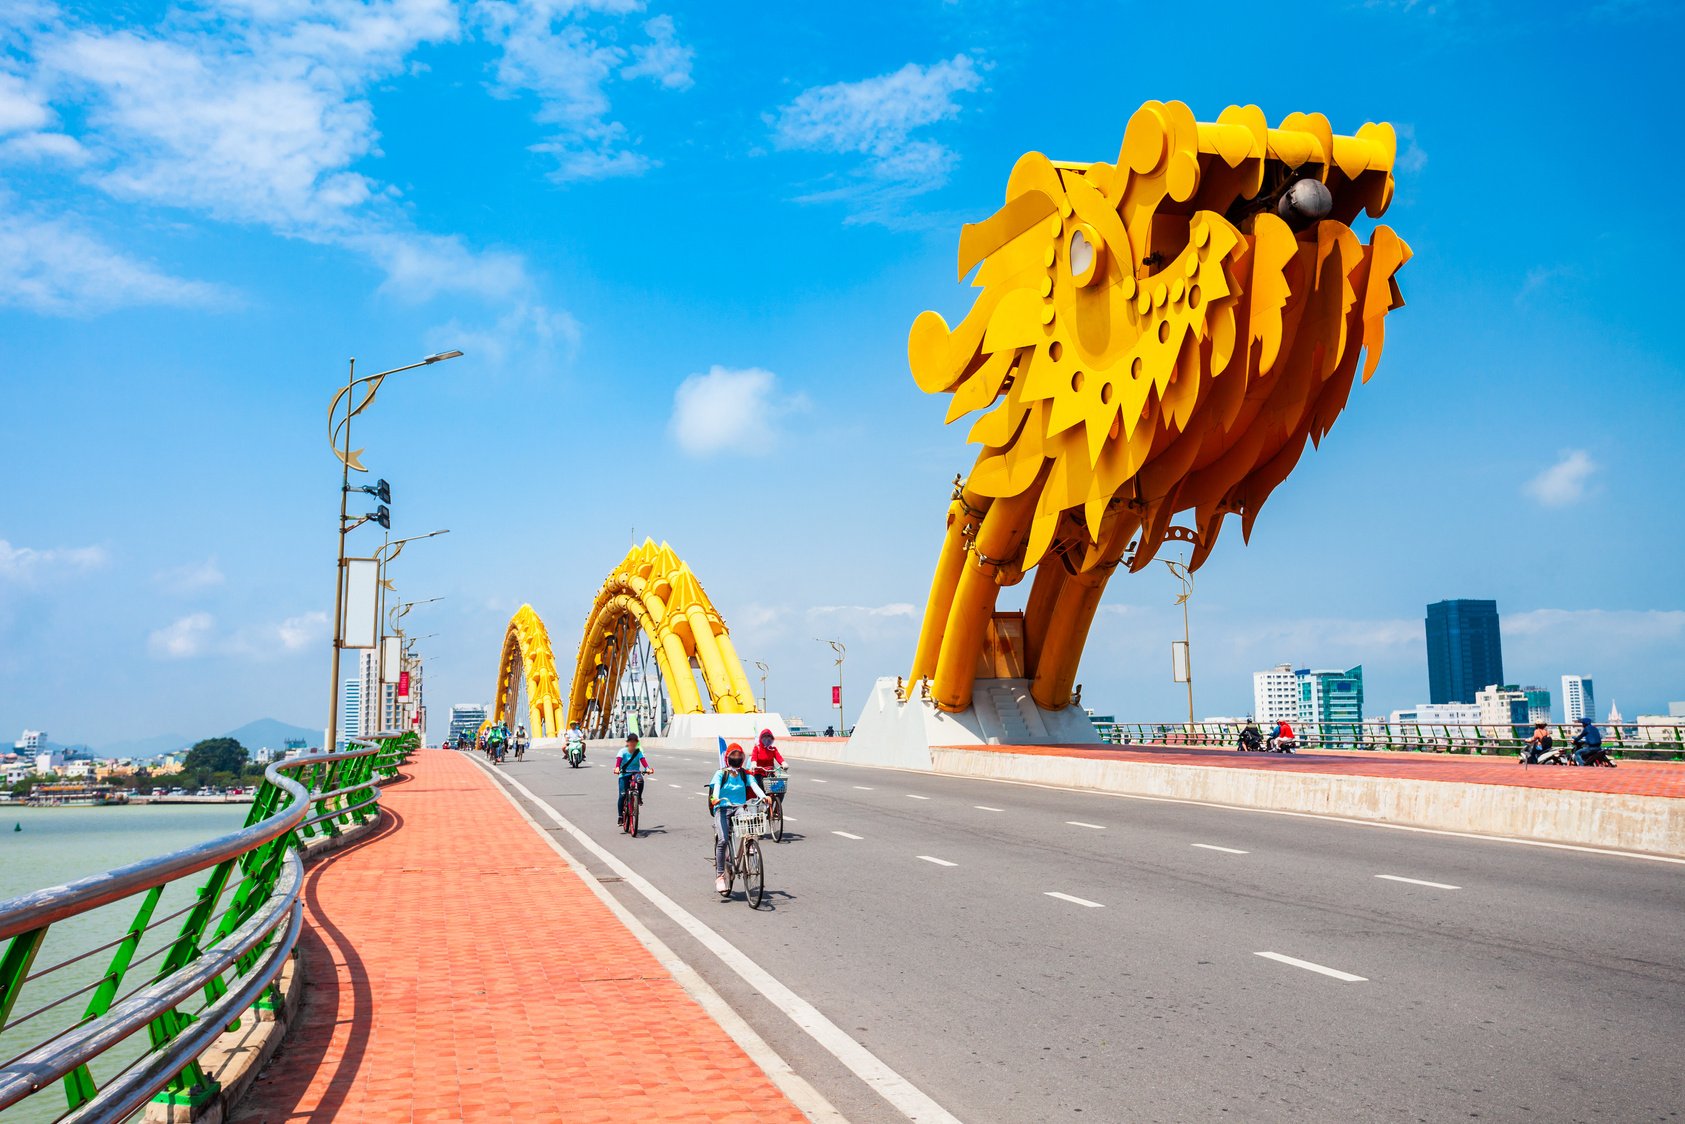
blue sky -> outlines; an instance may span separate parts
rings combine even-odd
[[[959,225],[991,214],[1019,153],[1113,160],[1129,115],[1144,99],[1183,99],[1206,121],[1232,102],[1327,113],[1339,133],[1388,119],[1403,137],[1391,223],[1413,246],[1380,372],[1264,511],[1250,546],[1226,539],[1198,577],[1192,613],[1200,713],[1245,711],[1254,668],[1365,664],[1371,713],[1426,698],[1422,606],[1446,596],[1498,598],[1510,678],[1552,686],[1563,672],[1587,673],[1628,716],[1685,696],[1685,475],[1680,471],[1679,226],[1669,195],[1685,171],[1672,117],[1681,18],[1669,4],[1340,3],[1262,19],[1256,7],[1070,4],[1059,9],[971,1],[788,7],[726,3],[266,0],[179,6],[13,2],[0,7],[0,415],[6,419],[0,502],[0,731],[41,726],[65,742],[226,728],[260,715],[323,725],[338,467],[325,446],[325,409],[349,355],[370,372],[458,346],[466,357],[391,380],[355,435],[373,472],[394,484],[394,534],[454,531],[406,552],[393,573],[404,599],[445,598],[414,612],[434,708],[488,697],[504,622],[530,600],[569,662],[594,589],[635,535],[669,539],[697,571],[747,657],[771,663],[771,705],[824,726],[832,668],[819,636],[845,639],[851,713],[870,677],[906,670],[953,479],[973,460],[940,400],[919,394],[905,368],[906,328],[927,306],[954,318],[969,304],[952,271]],[[1159,569],[1111,583],[1080,673],[1086,702],[1137,720],[1174,717],[1184,705],[1167,653],[1181,627],[1171,577]]]

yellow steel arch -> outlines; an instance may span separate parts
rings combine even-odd
[[[967,440],[982,447],[968,480],[956,486],[911,673],[946,711],[968,707],[979,667],[1014,666],[1043,708],[1064,708],[1103,587],[1119,564],[1138,572],[1170,539],[1191,543],[1190,570],[1206,560],[1226,515],[1238,514],[1247,537],[1263,502],[1294,468],[1308,440],[1319,442],[1345,404],[1365,350],[1364,381],[1378,364],[1387,312],[1403,305],[1394,275],[1410,256],[1408,245],[1384,225],[1364,245],[1348,226],[1361,211],[1379,217],[1392,199],[1395,135],[1391,125],[1367,123],[1353,136],[1337,136],[1323,115],[1293,113],[1272,129],[1257,106],[1229,107],[1215,123],[1199,123],[1180,102],[1148,102],[1129,119],[1116,163],[1058,163],[1032,151],[1017,162],[998,213],[961,231],[958,266],[979,291],[971,310],[955,328],[929,310],[914,320],[909,337],[910,370],[921,390],[952,395],[947,421],[984,409]],[[1037,570],[1021,621],[994,614],[999,588],[1017,583]],[[1193,511],[1195,528],[1172,526],[1172,517]]]
[[[503,722],[513,728],[519,719],[513,714],[524,684],[528,706],[527,725],[532,737],[555,737],[560,735],[558,724],[563,709],[559,691],[559,680],[547,631],[543,623],[531,606],[523,604],[509,622],[501,652],[493,713],[486,723]]]
[[[725,625],[692,572],[665,542],[658,545],[649,539],[632,549],[604,582],[587,617],[568,702],[567,720],[580,723],[587,733],[600,736],[606,729],[613,700],[639,630],[648,637],[675,714],[705,713],[692,668],[699,668],[709,696],[707,702],[717,713],[752,713],[757,703]]]

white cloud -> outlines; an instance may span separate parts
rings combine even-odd
[[[571,314],[517,301],[492,324],[470,325],[456,318],[427,333],[426,341],[434,349],[457,348],[474,357],[476,363],[484,368],[496,370],[518,364],[531,369],[541,369],[555,362],[558,356],[571,359],[578,349],[582,336],[581,326]]]
[[[1506,637],[1535,637],[1558,636],[1583,638],[1595,636],[1615,645],[1626,643],[1637,644],[1661,641],[1685,641],[1685,610],[1584,610],[1539,609],[1518,613],[1505,613],[1502,619],[1502,630]]]
[[[154,582],[168,592],[180,595],[193,593],[223,584],[226,579],[213,555],[201,562],[191,563],[165,569],[154,575]]]
[[[530,147],[557,159],[556,180],[594,179],[641,174],[656,162],[636,150],[636,142],[623,123],[610,118],[612,103],[606,88],[612,80],[648,78],[669,91],[689,88],[694,50],[679,43],[673,19],[660,15],[643,23],[648,41],[624,47],[611,20],[643,10],[642,0],[479,0],[473,10],[486,39],[502,48],[495,69],[494,93],[510,98],[529,93],[538,97],[537,122],[557,129],[549,138]]]
[[[185,307],[223,307],[236,302],[233,294],[220,286],[170,276],[150,264],[123,253],[90,234],[66,222],[33,214],[0,190],[0,303],[54,315],[83,314],[136,305],[155,305]]]
[[[216,620],[207,612],[196,612],[180,618],[168,625],[153,631],[149,636],[147,645],[149,654],[158,659],[186,659],[202,655],[209,649]]]
[[[275,627],[275,639],[285,651],[295,651],[327,637],[327,613],[323,611],[313,611],[286,619]]]
[[[896,602],[877,606],[843,605],[828,605],[814,606],[807,611],[810,617],[836,616],[883,619],[888,618],[916,618],[919,614],[918,607],[910,603]]]
[[[0,134],[42,130],[55,119],[39,91],[32,89],[17,75],[0,70]]]
[[[1397,136],[1402,145],[1395,161],[1395,171],[1407,174],[1419,173],[1428,165],[1428,156],[1417,142],[1415,127],[1411,124],[1402,124],[1397,126]]]
[[[13,545],[6,540],[0,538],[0,580],[22,583],[31,581],[43,574],[56,574],[68,571],[85,571],[101,567],[108,563],[109,557],[104,548],[95,546],[85,547],[40,549]],[[0,255],[4,252],[0,244]]]
[[[683,450],[695,456],[705,456],[730,450],[750,455],[763,455],[777,444],[777,426],[784,414],[806,407],[806,400],[799,395],[786,397],[778,393],[776,376],[772,372],[755,368],[736,370],[714,365],[707,374],[690,375],[677,387],[669,429]]]
[[[883,222],[901,201],[944,184],[957,157],[939,142],[913,136],[917,131],[956,117],[961,112],[957,94],[975,91],[982,86],[982,67],[966,54],[925,67],[910,63],[895,72],[863,80],[809,88],[779,110],[772,120],[774,141],[781,148],[866,157],[848,184],[803,195],[802,202],[851,201],[859,217]]]
[[[1577,502],[1586,496],[1588,482],[1598,467],[1585,450],[1565,450],[1557,462],[1528,481],[1523,489],[1538,502],[1549,507],[1563,507]]]

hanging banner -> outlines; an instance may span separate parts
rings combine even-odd
[[[397,685],[397,698],[401,700],[407,700],[409,696],[410,678],[410,673],[407,671],[401,671],[398,676]]]
[[[341,574],[343,611],[338,630],[341,647],[351,649],[370,649],[376,647],[378,561],[372,558],[346,558],[343,563]]]
[[[832,687],[832,705],[841,707],[841,685],[836,685]]]
[[[398,636],[383,637],[381,659],[381,675],[386,684],[395,684],[402,669],[402,638]]]

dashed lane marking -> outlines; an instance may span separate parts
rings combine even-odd
[[[908,798],[922,800],[929,800],[930,797],[921,795],[911,794],[905,794]]]
[[[1045,892],[1045,895],[1051,897],[1068,902],[1090,908],[1103,908],[1103,904],[1058,892]]]
[[[1065,821],[1068,825],[1076,826],[1088,829],[1100,830],[1104,830],[1106,826],[1080,821]]]
[[[1460,890],[1461,886],[1386,874],[1376,874],[1375,878],[1397,882],[1447,890]]]
[[[1331,977],[1346,982],[1367,982],[1367,978],[1271,951],[1261,951],[1254,954],[1261,957]]]
[[[957,867],[957,863],[926,855],[919,855],[918,858],[924,861],[943,867]]]
[[[1005,809],[978,805],[973,807],[978,810],[982,810],[992,812],[1003,812]]]
[[[832,834],[845,838],[858,841],[863,839],[863,837],[843,831],[833,831]]]
[[[1199,843],[1194,843],[1189,846],[1197,848],[1232,854],[1242,855],[1251,853],[1249,851],[1215,845]]]
[[[870,786],[866,786],[854,785],[853,788],[857,790],[868,791],[873,791],[874,789]]]

